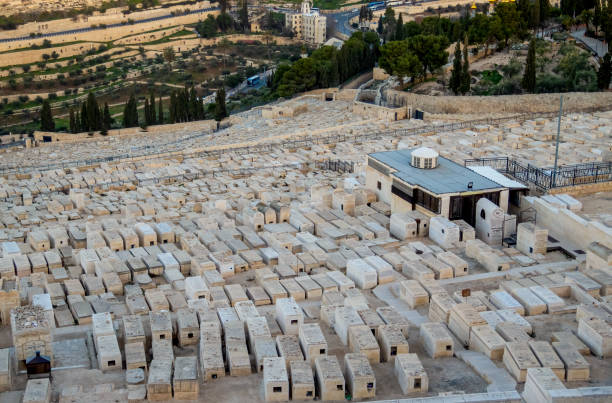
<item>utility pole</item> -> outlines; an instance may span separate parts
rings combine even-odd
[[[555,187],[557,167],[558,163],[558,156],[560,137],[560,132],[562,115],[563,101],[563,95],[561,95],[560,98],[560,107],[559,111],[558,124],[556,142],[555,155],[554,166],[553,170],[551,188]]]

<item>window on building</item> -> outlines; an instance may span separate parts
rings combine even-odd
[[[487,219],[486,218],[485,210],[483,208],[480,213],[480,217],[483,219]]]
[[[432,158],[427,158],[425,159],[424,160],[424,168],[427,169],[431,169],[432,167]]]
[[[420,165],[420,157],[415,157],[413,158],[414,162],[414,165],[417,167],[421,166]]]
[[[414,189],[413,198],[417,204],[435,213],[440,214],[440,199],[418,189]]]
[[[391,190],[393,194],[408,202],[409,203],[413,204],[413,197],[407,193],[403,191],[397,187],[393,185]]]
[[[381,190],[381,182],[379,181],[377,181],[377,189],[380,190]]]

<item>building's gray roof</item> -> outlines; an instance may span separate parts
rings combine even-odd
[[[392,175],[411,185],[417,185],[435,194],[459,193],[461,192],[480,191],[490,189],[498,189],[504,187],[499,184],[481,175],[450,160],[443,157],[438,157],[438,167],[431,169],[422,169],[416,168],[411,165],[411,150],[395,150],[397,151],[379,152],[368,155],[396,171]],[[468,182],[473,182],[472,188],[468,189]]]

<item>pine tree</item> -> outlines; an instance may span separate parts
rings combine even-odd
[[[224,88],[220,88],[216,94],[215,106],[214,113],[216,121],[220,121],[224,118],[228,116],[227,113],[225,102],[226,93]]]
[[[55,123],[52,114],[51,108],[48,99],[44,99],[40,114],[40,125],[41,131],[55,131]]]
[[[461,83],[459,91],[463,94],[469,93],[471,86],[471,76],[469,70],[468,46],[468,41],[466,36],[464,45],[463,54],[463,63],[461,73]]]
[[[462,79],[461,81],[462,67],[462,60],[461,45],[460,41],[457,41],[454,56],[453,67],[451,72],[451,76],[449,82],[449,88],[455,93],[453,94],[458,94],[461,85]]]
[[[104,106],[102,122],[102,130],[106,130],[107,132],[110,128],[112,123],[112,118],[110,114],[109,107],[107,102],[105,102]]]
[[[525,91],[530,92],[534,92],[536,84],[535,46],[535,39],[531,39],[529,46],[524,75],[522,81],[522,86]]]
[[[395,35],[395,39],[396,41],[400,41],[404,39],[404,27],[402,13],[400,13],[397,21]]]
[[[85,132],[89,131],[90,128],[88,120],[87,106],[85,101],[81,105],[81,132]]]
[[[159,99],[158,110],[158,121],[157,119],[158,124],[162,124],[164,123],[163,104],[161,95]]]
[[[609,87],[612,76],[612,57],[610,53],[606,53],[602,61],[601,62],[600,67],[597,74],[597,78],[598,88],[602,90],[608,89]]]
[[[76,125],[74,109],[72,108],[70,108],[69,115],[69,129],[71,133],[77,133],[76,129]]]
[[[157,123],[156,112],[155,101],[155,97],[153,92],[151,92],[150,95],[150,100],[149,102],[151,114],[151,119],[152,123],[150,124],[155,124]]]

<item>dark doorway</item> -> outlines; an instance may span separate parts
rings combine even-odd
[[[45,377],[49,375],[51,371],[51,365],[50,358],[43,355],[42,356],[38,350],[35,355],[36,356],[31,357],[26,360],[26,367],[28,378],[35,377]]]

